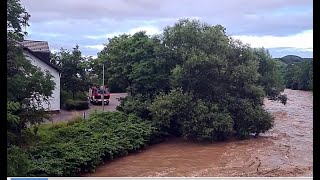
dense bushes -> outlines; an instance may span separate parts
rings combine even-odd
[[[313,90],[313,63],[311,59],[310,61],[308,61],[296,63],[291,64],[287,66],[287,71],[285,75],[286,85],[288,88],[296,90]]]
[[[227,104],[216,104],[202,100],[197,100],[190,94],[184,93],[180,90],[172,90],[169,94],[158,96],[154,101],[150,107],[150,110],[153,118],[152,119],[155,124],[161,131],[162,135],[173,135],[186,137],[188,139],[192,139],[202,141],[211,141],[223,140],[232,135],[236,135],[240,137],[246,137],[252,133],[258,134],[266,131],[272,127],[273,123],[273,119],[270,114],[260,107],[255,105],[251,102],[247,100],[242,100],[234,99],[234,101],[229,100]]]
[[[151,100],[141,95],[136,95],[138,96],[129,96],[120,99],[120,105],[115,108],[119,111],[121,111],[127,114],[133,114],[143,119],[150,119],[150,110],[147,108],[150,106],[151,102]]]
[[[265,110],[260,106],[257,106],[248,99],[232,99],[234,100],[230,100],[227,107],[229,111],[234,122],[234,126],[233,127],[235,132],[238,137],[246,137],[252,133],[258,135],[259,133],[263,133],[272,128],[274,120],[270,113]]]
[[[132,89],[131,97],[126,98],[121,104],[118,110],[128,113],[133,113],[154,123],[160,131],[162,136],[173,135],[201,141],[213,141],[222,140],[232,135],[240,137],[246,137],[251,134],[259,135],[273,127],[273,117],[261,107],[266,96],[274,100],[279,100],[285,105],[287,96],[282,95],[284,88],[283,80],[275,62],[266,49],[253,49],[239,41],[228,37],[224,27],[220,25],[213,26],[194,20],[183,19],[178,22],[174,26],[165,28],[158,41],[154,41],[158,37],[148,38],[143,34],[139,33],[132,36],[124,36],[116,37],[105,49],[111,49],[110,54],[106,54],[113,63],[108,67],[114,71],[114,75],[119,74],[126,83],[127,88]],[[134,49],[133,53],[128,56],[123,52],[115,51],[120,46],[124,46],[128,49]],[[126,63],[123,57],[130,57]],[[157,77],[155,81],[150,81],[153,77]],[[148,49],[139,48],[145,45]]]
[[[161,131],[165,135],[171,134],[173,135],[180,136],[182,133],[182,127],[183,123],[188,121],[191,116],[194,107],[194,103],[192,101],[192,97],[188,94],[184,93],[180,90],[174,90],[167,95],[164,94],[157,97],[150,107],[150,110],[152,114],[152,119],[155,124]]]
[[[31,167],[31,160],[25,150],[20,149],[18,146],[12,146],[8,148],[7,149],[7,176],[14,177],[18,176],[22,176],[24,177],[28,176],[28,171]]]
[[[284,72],[279,68],[284,65],[279,63],[276,60],[272,59],[272,58],[268,51],[262,48],[263,49],[254,49],[254,54],[258,57],[259,61],[259,67],[258,71],[260,75],[259,80],[259,84],[262,86],[265,93],[268,98],[272,100],[276,100],[280,101],[284,104],[286,104],[287,98],[286,96],[281,94],[281,92],[283,92],[285,88],[284,78],[282,73]]]
[[[82,172],[94,171],[96,166],[105,160],[110,160],[117,157],[122,156],[141,148],[153,140],[150,138],[154,135],[155,130],[149,122],[143,121],[139,118],[133,115],[128,115],[118,112],[109,112],[107,113],[98,113],[92,114],[88,120],[78,120],[71,123],[62,123],[59,125],[45,125],[39,128],[39,135],[41,139],[38,144],[32,147],[28,150],[29,160],[32,160],[32,166],[27,166],[23,168],[31,167],[28,170],[24,169],[24,173],[28,172],[27,176],[75,176]],[[11,163],[14,163],[18,160],[22,159],[22,165],[29,163],[28,158],[25,157],[25,153],[21,153],[14,149],[16,153],[11,153]],[[21,175],[19,170],[16,175],[13,170],[8,170],[8,176]],[[14,164],[10,167],[19,168]]]
[[[69,111],[70,110],[82,110],[89,109],[89,103],[88,101],[74,100],[70,99],[66,101],[65,104],[65,109]]]
[[[79,91],[73,94],[69,91],[61,90],[61,97],[60,104],[63,109],[68,110],[82,110],[87,109],[89,108],[89,104],[87,101],[87,97],[86,93]]]
[[[277,63],[278,67],[277,67],[280,72],[281,70],[281,75],[284,79],[286,88],[292,89],[295,90],[307,90],[305,91],[313,90],[313,58],[302,58],[298,56],[290,55],[280,58],[276,58],[275,61]]]

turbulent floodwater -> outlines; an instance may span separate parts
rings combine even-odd
[[[106,176],[157,177],[162,177],[185,176],[189,177],[236,176],[313,176],[313,92],[290,90],[284,90],[288,97],[287,105],[267,100],[265,102],[265,108],[272,113],[275,118],[275,127],[271,130],[260,137],[241,141],[232,141],[206,145],[196,144],[176,139],[156,145],[150,147],[140,153],[135,154],[124,157],[105,164],[98,167],[95,173],[85,175],[88,176]]]

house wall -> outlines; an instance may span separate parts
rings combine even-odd
[[[60,111],[60,76],[59,72],[54,69],[43,62],[28,52],[26,51],[24,51],[24,56],[25,54],[26,59],[30,60],[32,64],[38,67],[43,71],[48,70],[53,77],[53,79],[55,83],[55,87],[53,91],[52,97],[49,98],[49,103],[45,102],[42,102],[42,106],[49,111]]]

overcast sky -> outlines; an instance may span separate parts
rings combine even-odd
[[[53,0],[21,0],[22,4],[31,15],[30,22],[30,27],[27,28],[28,34],[27,39],[48,41],[51,50],[55,51],[62,47],[70,49],[78,44],[84,55],[96,56],[98,52],[102,49],[108,38],[124,33],[134,33],[141,30],[145,30],[149,35],[160,33],[165,26],[171,26],[181,18],[194,18],[213,25],[220,24],[227,28],[227,32],[229,35],[239,39],[253,47],[263,47],[268,48],[273,57],[280,57],[290,54],[298,55],[302,57],[313,57],[313,4],[312,0]]]

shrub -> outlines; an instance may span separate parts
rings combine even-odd
[[[138,96],[128,96],[120,100],[120,105],[115,108],[119,111],[121,111],[127,114],[129,114],[131,113],[143,119],[151,119],[150,114],[150,112],[148,108],[151,104],[151,100],[148,99],[140,95],[136,95]]]
[[[228,107],[229,111],[231,114],[234,120],[234,129],[236,133],[237,136],[242,137],[246,137],[253,133],[257,134],[265,132],[273,127],[274,120],[272,116],[265,110],[260,106],[257,106],[249,100],[245,99],[234,99],[230,101],[229,100]]]
[[[66,101],[65,105],[65,109],[69,111],[72,110],[80,110],[89,109],[89,105],[88,101],[74,100],[70,99]]]
[[[60,95],[60,100],[61,98],[60,103],[61,107],[66,108],[64,109],[68,108],[66,106],[70,105],[70,102],[73,98],[72,92],[64,90],[61,90]],[[87,98],[87,94],[84,92],[79,91],[74,94],[74,100],[77,101],[85,101],[89,100]]]
[[[64,107],[67,100],[74,98],[72,97],[72,93],[64,90],[62,89],[61,88],[60,95],[60,103],[61,107]]]
[[[192,94],[184,93],[178,89],[176,90],[172,90],[169,94],[165,95],[161,95],[157,97],[150,107],[155,125],[159,128],[164,135],[169,135],[182,136],[186,138],[201,141],[211,141],[223,140],[234,132],[233,127],[233,120],[231,116],[226,112],[218,108],[218,106],[214,104],[210,103],[206,103],[200,100],[194,102]]]
[[[192,117],[192,113],[194,106],[194,104],[192,100],[192,96],[190,94],[184,93],[179,89],[175,89],[177,90],[173,90],[167,95],[163,94],[159,95],[154,101],[150,107],[150,110],[152,115],[152,119],[155,124],[157,128],[159,128],[164,135],[169,135],[169,134],[173,135],[180,136],[182,132],[181,127],[182,127],[182,123],[188,121]]]
[[[88,99],[88,97],[86,93],[84,92],[78,91],[80,92],[76,92],[75,95],[74,99],[83,101],[87,101]]]
[[[212,142],[226,139],[228,136],[232,135],[234,131],[233,128],[233,120],[229,113],[225,112],[219,110],[217,105],[213,104],[205,103],[202,101],[198,101],[195,107],[192,115],[189,120],[184,122],[182,125],[182,133],[185,138],[190,139],[201,141]]]
[[[88,172],[93,171],[98,164],[105,160],[110,160],[117,157],[123,156],[138,149],[142,148],[147,144],[152,141],[152,136],[155,131],[150,122],[144,121],[138,117],[131,114],[127,115],[121,112],[107,112],[103,113],[95,113],[91,115],[89,119],[85,121],[79,120],[74,121],[72,124],[64,124],[50,128],[40,129],[44,127],[40,127],[39,133],[46,134],[42,139],[37,146],[32,147],[29,151],[31,158],[32,156],[34,167],[33,165],[28,174],[30,176],[75,176],[82,172]]]
[[[27,174],[28,172],[31,167],[31,158],[30,160],[27,153],[22,149],[16,146],[12,146],[8,148],[7,149],[7,176],[10,177],[23,176],[27,176]]]

